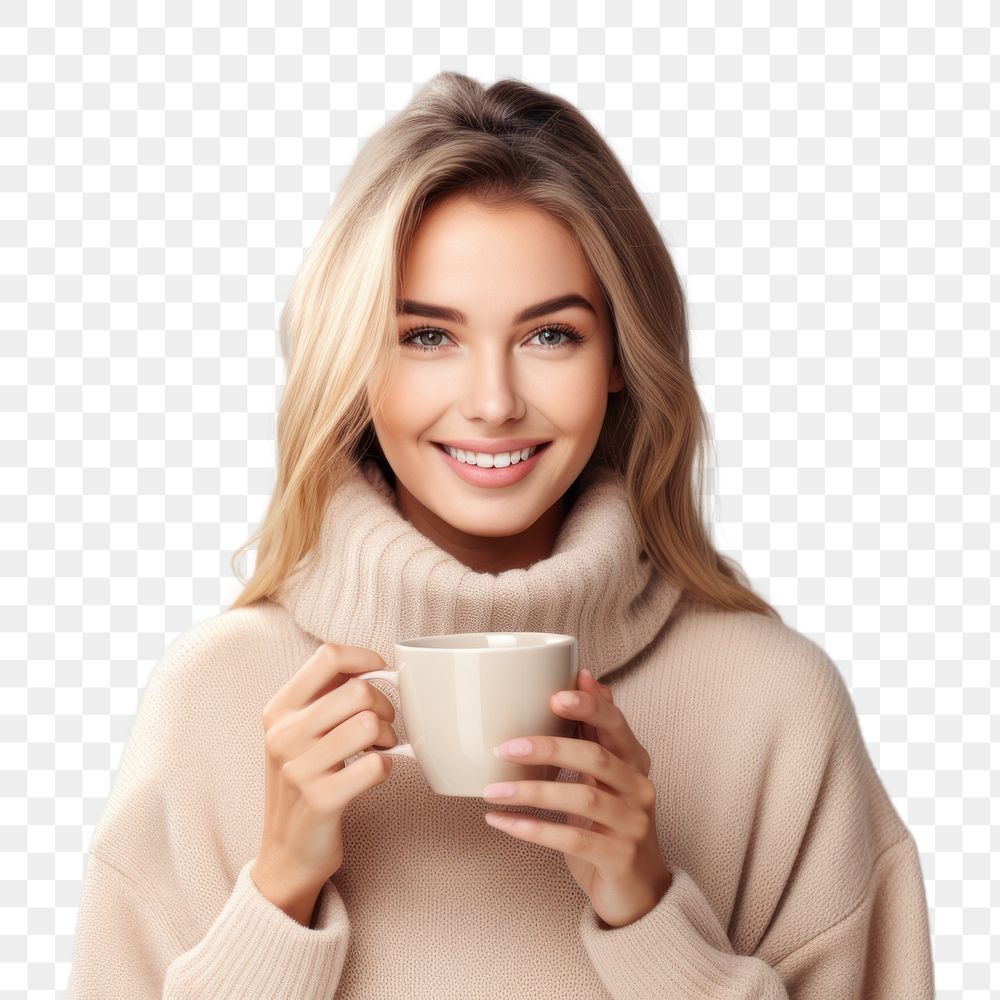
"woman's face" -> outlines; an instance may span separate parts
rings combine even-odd
[[[610,317],[585,257],[572,234],[545,213],[531,206],[491,208],[460,195],[432,205],[422,218],[403,267],[404,283],[398,314],[398,363],[380,411],[372,411],[373,426],[384,454],[395,475],[399,511],[425,535],[473,569],[492,572],[526,566],[549,555],[564,516],[563,497],[595,451],[610,393],[625,384],[614,364]],[[466,448],[465,465],[448,456],[441,443],[469,442],[477,453],[506,452],[520,446],[520,439],[547,443],[526,463],[493,469]],[[552,303],[567,296],[579,297],[575,302]],[[369,386],[369,407],[375,403]]]

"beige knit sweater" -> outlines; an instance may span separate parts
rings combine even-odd
[[[620,482],[604,468],[587,472],[551,556],[529,567],[495,574],[474,572],[430,542],[402,517],[381,471],[369,461],[330,502],[316,556],[270,599],[202,621],[170,643],[150,679],[122,756],[111,794],[92,838],[79,911],[69,989],[72,998],[505,998],[780,998],[920,1000],[934,996],[928,917],[918,851],[870,762],[848,690],[833,662],[817,644],[779,622],[750,613],[722,611],[684,599],[639,557],[639,543]],[[516,838],[484,823],[484,800],[435,795],[412,758],[394,758],[391,777],[353,801],[344,815],[345,862],[322,889],[311,928],[301,925],[261,895],[248,875],[260,842],[263,811],[263,706],[323,640],[368,646],[391,663],[395,639],[431,633],[518,629],[578,635],[580,661],[607,685],[652,761],[659,841],[674,881],[655,909],[630,925],[604,928],[558,852]],[[398,709],[396,689],[375,681]]]

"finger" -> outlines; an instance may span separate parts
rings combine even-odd
[[[528,738],[529,750],[524,754],[512,754],[507,747],[522,740],[509,741],[496,749],[497,755],[504,759],[523,764],[553,765],[589,775],[605,785],[609,790],[630,798],[643,794],[644,789],[639,787],[644,780],[635,769],[612,752],[595,742],[571,738],[541,735]]]
[[[490,804],[510,806],[529,806],[541,809],[566,813],[568,819],[576,816],[581,822],[572,824],[578,826],[583,824],[600,832],[617,836],[636,839],[641,838],[646,820],[620,797],[610,792],[571,782],[528,781],[500,782],[486,786],[482,796]]]
[[[575,692],[558,692],[551,699],[553,711],[563,717],[573,719],[594,729],[598,737],[596,741],[635,769],[641,771],[645,762],[646,753],[619,709],[596,693],[579,690]],[[573,695],[578,705],[563,706],[559,698],[566,693]]]
[[[306,775],[319,774],[332,768],[337,768],[346,760],[375,746],[392,746],[396,736],[392,727],[373,712],[366,710],[354,716],[327,734],[294,759],[295,767]]]
[[[604,686],[599,684],[587,668],[583,668],[580,672],[580,681],[578,685],[581,690],[599,690],[604,697],[610,700],[610,689]],[[596,742],[601,742],[600,734],[593,726],[587,723],[578,722],[582,732],[583,738]]]
[[[610,687],[600,683],[594,677],[587,668],[583,668],[580,672],[580,677],[582,682],[579,686],[583,690],[593,691],[598,693],[608,701],[614,701]]]
[[[395,718],[395,709],[385,694],[368,681],[350,677],[342,685],[312,702],[298,714],[295,724],[304,736],[319,737],[352,716],[367,709],[374,711],[381,718],[391,724]]]
[[[566,824],[556,823],[517,813],[501,813],[487,812],[484,817],[487,822],[504,832],[522,840],[549,847],[591,863],[600,870],[605,870],[624,859],[626,851],[631,849],[627,843],[593,829],[588,830]]]
[[[598,742],[599,738],[597,733],[592,726],[577,722],[577,728],[578,732],[576,738],[587,740],[593,742]],[[577,781],[589,786],[598,786],[605,790],[609,790],[604,784],[598,783],[596,779],[588,774],[580,774],[569,768],[565,769],[575,776],[571,779],[566,779]]]
[[[327,642],[320,645],[278,692],[269,704],[268,708],[282,713],[289,710],[298,710],[343,683],[347,679],[346,675],[361,673],[386,667],[385,662],[377,652],[368,648],[344,645],[332,642]]]

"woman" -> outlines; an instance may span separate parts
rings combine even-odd
[[[79,919],[70,995],[314,997],[929,997],[933,993],[927,911],[917,850],[868,758],[849,695],[832,660],[813,642],[788,627],[711,543],[693,486],[708,431],[690,369],[683,291],[657,228],[607,144],[571,104],[512,79],[486,87],[460,74],[442,72],[364,146],[302,266],[281,318],[288,377],[278,421],[278,483],[259,534],[256,568],[234,606],[174,641],[151,678],[106,809],[93,836]],[[525,762],[558,764],[559,781],[515,782],[512,796],[477,799],[434,795],[414,760],[361,752],[396,743],[396,693],[352,676],[384,665],[399,637],[513,629],[574,633],[580,646],[579,706],[551,708],[578,723],[578,738],[534,740]]]

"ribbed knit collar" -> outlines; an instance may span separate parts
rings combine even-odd
[[[273,599],[286,608],[303,629],[320,640],[373,648],[392,667],[394,642],[422,635],[482,631],[541,631],[576,635],[580,667],[588,667],[598,679],[627,663],[655,640],[678,602],[679,590],[656,572],[645,555],[640,561],[640,538],[630,514],[624,487],[616,472],[603,465],[587,466],[550,556],[526,568],[493,573],[473,571],[418,531],[399,511],[394,490],[375,460],[367,459],[329,499],[318,543],[311,557],[281,585]]]

